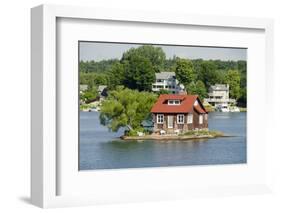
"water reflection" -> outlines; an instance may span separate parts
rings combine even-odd
[[[90,113],[85,112],[81,112],[80,117],[80,169],[84,170],[95,169],[132,168],[147,167],[172,166],[195,165],[225,164],[234,163],[246,163],[246,113],[210,113],[209,118],[209,123],[210,129],[219,130],[231,134],[237,135],[238,137],[212,139],[208,140],[204,139],[190,141],[124,141],[117,139],[122,135],[123,130],[116,133],[109,132],[106,127],[99,125],[98,113],[94,112]]]

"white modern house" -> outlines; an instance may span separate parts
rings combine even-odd
[[[180,84],[179,83],[176,79],[176,77],[175,72],[159,72],[161,73],[156,73],[156,79],[155,83],[152,84],[152,91],[157,92],[161,90],[167,90],[174,94],[178,94],[179,92],[184,91],[184,86]]]
[[[227,84],[216,84],[209,87],[208,98],[205,99],[205,101],[212,105],[216,107],[224,105],[224,106],[228,106],[230,104],[236,104],[236,100],[234,99],[229,98],[229,85]]]

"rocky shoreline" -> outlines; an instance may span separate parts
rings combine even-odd
[[[158,135],[154,134],[152,135],[134,136],[121,136],[120,138],[123,140],[185,140],[204,139],[211,139],[221,137],[233,137],[235,136],[225,135],[223,133],[217,132],[217,133],[201,135],[200,134],[188,135]]]

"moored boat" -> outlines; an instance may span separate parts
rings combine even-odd
[[[216,108],[217,111],[222,112],[230,112],[230,110],[227,104],[220,104],[222,105],[218,105]]]

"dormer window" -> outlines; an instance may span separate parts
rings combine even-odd
[[[180,100],[168,100],[168,105],[180,105]]]

